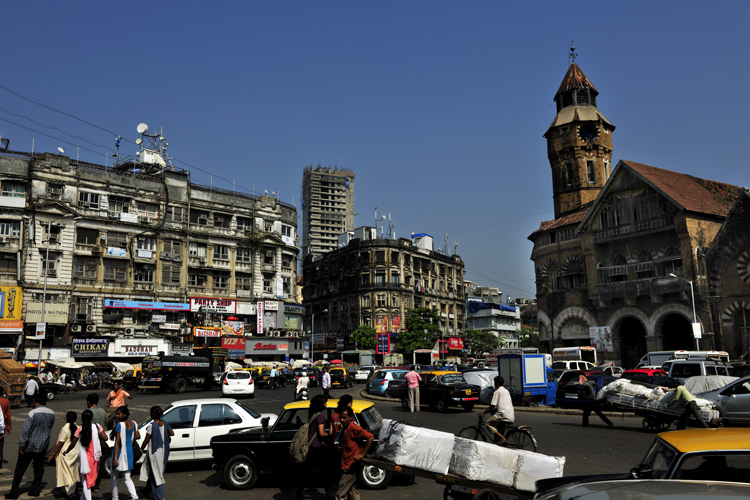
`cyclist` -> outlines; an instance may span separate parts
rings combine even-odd
[[[512,425],[514,421],[514,411],[510,394],[508,390],[503,387],[504,379],[500,376],[495,376],[494,381],[495,391],[489,408],[480,414],[481,419],[488,413],[492,414],[485,424],[496,436],[495,443],[502,443],[506,441],[504,434],[507,426]]]
[[[278,373],[276,369],[276,365],[274,365],[271,370],[269,378],[269,386],[272,390],[273,389],[277,387],[277,381]]]

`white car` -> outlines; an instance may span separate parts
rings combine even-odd
[[[369,379],[369,375],[372,374],[375,369],[375,366],[363,366],[358,368],[354,377],[355,382],[360,383],[366,383]]]
[[[245,370],[237,370],[223,373],[220,378],[220,385],[223,397],[228,397],[246,396],[253,398],[256,384],[254,382],[251,373]]]
[[[269,417],[269,426],[273,425],[279,415],[271,413],[260,414],[242,402],[234,399],[194,399],[174,402],[164,409],[163,421],[168,422],[174,431],[174,435],[171,439],[169,462],[176,462],[212,459],[212,451],[210,447],[210,439],[215,436],[226,434],[233,430],[254,427],[261,427],[261,418]],[[153,421],[149,419],[138,424],[141,437],[137,442],[141,445],[146,435],[145,428]],[[108,474],[111,469],[111,453],[105,462],[105,469]],[[114,440],[108,439],[109,448],[114,448]]]

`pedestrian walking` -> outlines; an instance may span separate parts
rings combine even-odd
[[[374,436],[354,422],[354,410],[348,407],[343,409],[341,415],[342,429],[340,442],[341,452],[341,476],[335,498],[337,500],[360,500],[359,492],[356,487],[357,477],[357,472],[360,467],[359,461],[367,454],[373,442]],[[365,441],[364,447],[360,444]]]
[[[154,500],[164,500],[165,496],[163,488],[165,467],[169,457],[170,449],[170,438],[174,433],[169,424],[161,419],[164,411],[158,406],[153,406],[150,411],[152,423],[146,427],[146,436],[142,445],[142,450],[145,454],[145,458],[141,467],[140,480],[147,483],[147,487]]]
[[[480,414],[483,419],[488,412],[492,415],[484,425],[491,430],[496,437],[494,443],[502,443],[506,441],[504,435],[506,428],[514,422],[514,410],[511,397],[509,391],[504,386],[504,378],[498,375],[494,379],[494,385],[496,389],[493,395],[489,408]]]
[[[117,409],[115,416],[117,422],[111,436],[115,443],[112,454],[111,488],[112,500],[119,500],[118,485],[118,477],[121,473],[125,485],[132,500],[138,500],[138,496],[136,492],[135,486],[131,478],[131,473],[135,463],[133,452],[133,445],[140,437],[137,425],[135,421],[129,419],[129,410],[126,405]]]
[[[330,430],[330,435],[334,437],[331,449],[331,454],[332,470],[336,471],[330,484],[330,488],[327,488],[326,495],[329,498],[333,498],[338,488],[341,473],[340,468],[341,457],[340,448],[343,430],[341,417],[345,410],[353,406],[353,399],[351,395],[347,394],[343,394],[339,400],[336,408],[331,415]]]
[[[92,423],[101,426],[104,430],[107,426],[107,414],[104,409],[98,406],[99,399],[99,395],[95,393],[90,393],[87,397],[87,407],[92,413]],[[98,476],[91,490],[93,492],[98,492],[100,485],[104,468],[100,467]],[[100,442],[101,451],[103,456],[109,456],[110,451],[106,441],[107,440]]]
[[[92,422],[93,415],[90,409],[82,412],[82,424],[75,432],[70,444],[67,449],[63,454],[66,455],[78,444],[79,464],[79,472],[82,485],[82,491],[81,500],[91,500],[91,488],[96,482],[101,464],[102,455],[100,442],[107,439],[104,429],[99,425]]]
[[[295,500],[303,500],[304,494],[304,481],[307,477],[310,468],[310,464],[330,464],[330,456],[326,445],[325,438],[331,435],[325,431],[326,423],[325,413],[326,409],[326,400],[324,396],[319,394],[314,397],[310,402],[308,410],[308,439],[310,442],[308,453],[304,464],[302,464],[305,470],[296,475],[298,480]]]
[[[5,390],[0,390],[0,408],[5,427],[5,431],[0,438],[0,468],[4,467],[4,452],[5,436],[11,432],[11,405]]]
[[[323,369],[322,382],[323,394],[326,399],[330,399],[331,377],[330,378],[329,370],[326,365]]]
[[[671,389],[670,392],[675,392],[675,396],[668,404],[669,408],[680,402],[684,405],[684,410],[677,424],[677,430],[684,430],[686,427],[686,422],[690,415],[693,415],[699,425],[705,428],[709,428],[708,424],[702,419],[693,395],[681,384],[675,389]]]
[[[269,388],[272,389],[276,388],[278,384],[277,383],[278,371],[275,369],[278,368],[274,365],[271,370],[269,376]]]
[[[580,374],[579,378],[579,382],[583,387],[583,393],[587,400],[587,402],[583,409],[583,414],[582,427],[589,427],[589,417],[592,411],[610,428],[613,428],[613,423],[601,412],[599,400],[597,398],[597,387],[595,381],[589,380],[584,376]]]
[[[114,425],[115,419],[115,413],[117,409],[125,405],[124,399],[133,399],[133,397],[121,387],[121,382],[117,380],[113,382],[113,389],[107,397],[107,402],[108,404],[105,410],[107,415],[107,430],[111,429]]]
[[[409,372],[405,376],[408,386],[409,402],[410,412],[420,411],[420,403],[419,382],[423,380],[420,375],[416,373],[413,365],[412,365]]]
[[[39,496],[41,492],[45,457],[50,441],[52,428],[55,420],[54,412],[46,407],[46,399],[43,395],[39,394],[32,397],[33,408],[26,417],[19,442],[18,457],[10,492],[5,495],[5,499],[18,499],[21,479],[33,461],[34,477],[31,489],[28,493],[29,496]]]
[[[34,404],[34,396],[39,393],[39,384],[33,376],[27,379],[24,392],[27,405],[30,409]]]
[[[68,411],[66,417],[67,425],[63,426],[58,435],[58,440],[56,446],[50,454],[48,458],[48,463],[52,464],[54,460],[56,467],[56,483],[58,488],[63,488],[65,495],[71,500],[75,498],[76,485],[80,480],[78,464],[79,453],[77,448],[73,448],[67,455],[63,455],[61,451],[68,448],[78,427],[75,423],[77,419],[77,414],[72,411]]]

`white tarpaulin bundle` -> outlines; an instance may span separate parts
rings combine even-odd
[[[700,394],[706,392],[713,391],[722,388],[738,379],[738,377],[714,375],[702,376],[690,377],[685,381],[684,386],[691,394]]]
[[[465,380],[470,384],[474,384],[481,387],[479,402],[483,404],[490,404],[493,395],[495,390],[494,385],[494,377],[497,376],[497,372],[493,370],[494,371],[468,371],[463,373]]]
[[[492,444],[459,437],[455,437],[449,472],[460,475],[471,480],[492,482],[512,488],[517,468],[518,456],[513,450]]]
[[[452,455],[455,435],[435,430],[415,427],[384,418],[379,435],[379,445],[374,455],[401,466],[411,467],[447,475]]]

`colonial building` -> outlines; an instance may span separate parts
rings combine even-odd
[[[729,348],[714,337],[706,294],[702,292],[708,280],[696,261],[713,241],[739,191],[736,187],[630,161],[622,161],[610,172],[613,126],[597,108],[597,90],[574,62],[570,67],[555,97],[558,113],[545,134],[549,159],[552,170],[555,219],[544,222],[529,238],[534,244],[532,255],[536,272],[540,345],[548,352],[559,346],[591,345],[590,327],[609,327],[611,344],[601,347],[600,358],[613,360],[631,368],[646,351],[667,349],[694,349],[692,300],[690,282],[694,283],[696,317],[703,326],[702,348]]]
[[[425,234],[414,235],[412,240],[401,238],[397,240],[378,239],[375,228],[359,228],[350,234],[344,234],[340,248],[320,256],[306,256],[303,264],[305,312],[316,333],[330,333],[344,337],[361,325],[371,325],[380,333],[397,333],[405,329],[406,309],[425,307],[436,309],[441,317],[440,329],[445,336],[457,335],[465,329],[465,308],[463,283],[464,263],[458,255],[446,255],[432,250],[432,238]]]
[[[141,147],[138,158],[120,159],[112,166],[83,163],[62,155],[0,151],[0,279],[2,286],[21,289],[24,307],[21,328],[0,336],[0,347],[36,350],[37,342],[22,337],[33,338],[36,321],[48,323],[44,347],[66,350],[79,337],[110,337],[110,349],[128,355],[126,345],[147,345],[147,339],[160,339],[166,343],[194,341],[198,344],[207,341],[199,335],[220,336],[215,329],[231,316],[244,327],[245,333],[278,336],[301,332],[303,309],[297,305],[295,290],[297,245],[296,208],[267,196],[255,197],[191,183],[188,171],[171,168],[158,153]],[[298,357],[302,354],[302,339],[283,343],[296,346]],[[258,319],[257,305],[265,309],[265,316]],[[46,298],[44,319],[41,302]]]

